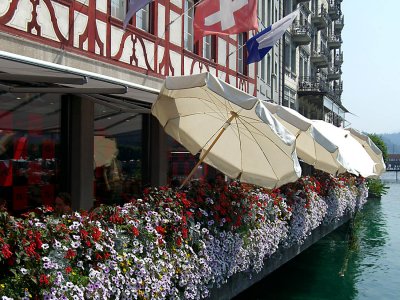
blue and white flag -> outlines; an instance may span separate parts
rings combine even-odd
[[[130,0],[129,5],[129,7],[125,18],[123,24],[123,29],[125,30],[130,20],[136,13],[138,11],[142,8],[154,0]]]
[[[251,38],[246,42],[246,45],[248,53],[247,64],[260,61],[269,51],[282,36],[291,25],[297,16],[299,11],[295,9],[295,11],[269,26]]]

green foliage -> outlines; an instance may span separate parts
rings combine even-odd
[[[389,187],[383,183],[380,179],[375,179],[369,178],[371,179],[367,179],[367,183],[370,196],[376,197],[379,198],[383,195],[387,194],[387,189],[388,191]]]
[[[381,137],[382,136],[380,136],[376,134],[368,134],[368,136],[382,152],[383,158],[386,163],[388,155],[388,150],[387,146]]]

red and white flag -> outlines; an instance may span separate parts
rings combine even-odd
[[[204,0],[196,8],[194,20],[194,39],[196,41],[206,35],[215,34],[229,35],[258,29],[257,12],[257,0]]]

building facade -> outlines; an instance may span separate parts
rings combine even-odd
[[[73,208],[89,209],[98,203],[121,203],[140,194],[145,185],[166,185],[171,179],[188,174],[197,159],[168,137],[150,113],[151,104],[155,101],[166,76],[189,75],[207,71],[247,93],[297,109],[307,117],[324,119],[339,125],[344,119],[340,96],[341,87],[340,66],[342,59],[340,33],[343,23],[339,1],[301,1],[265,0],[257,2],[261,28],[271,24],[298,7],[302,10],[299,18],[261,63],[247,65],[245,43],[255,32],[226,36],[208,36],[194,43],[193,24],[195,7],[199,1],[191,0],[155,0],[136,13],[124,31],[123,23],[127,10],[128,0],[0,0],[0,197],[5,198],[11,211],[19,213],[41,204],[51,204],[59,191],[71,192]],[[196,176],[204,176],[213,171],[204,164]],[[337,7],[337,15],[331,11]]]
[[[344,18],[341,8],[341,0],[297,0],[277,1],[270,0],[266,1],[259,1],[259,8],[263,7],[259,20],[267,26],[298,8],[299,15],[291,27],[265,58],[258,66],[258,82],[257,89],[259,97],[295,109],[305,116],[312,119],[320,119],[334,124],[338,126],[345,126],[345,118],[346,108],[342,105],[341,98],[343,87],[341,66],[343,62],[343,52],[341,48],[342,42],[341,33],[344,26]]]
[[[147,5],[134,16],[124,31],[122,27],[127,9],[127,0],[7,0],[0,2],[0,113],[0,181],[1,197],[6,198],[10,209],[15,212],[21,212],[43,203],[52,203],[58,191],[71,192],[74,208],[91,208],[94,201],[120,203],[140,193],[144,186],[165,184],[175,174],[187,172],[195,161],[187,152],[168,138],[150,113],[150,109],[166,76],[188,75],[207,71],[250,94],[256,94],[256,66],[245,64],[245,48],[240,48],[251,33],[222,37],[209,36],[198,42],[193,41],[194,0],[156,0]]]

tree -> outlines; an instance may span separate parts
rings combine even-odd
[[[385,162],[387,161],[388,153],[387,145],[385,143],[381,137],[382,136],[380,136],[376,134],[368,134],[369,137],[382,152],[382,155]]]
[[[381,198],[383,194],[384,195],[387,194],[388,186],[384,184],[380,178],[376,179],[372,178],[367,179],[367,180],[370,197],[375,198]],[[382,155],[385,162],[386,162],[388,155],[388,151],[387,146],[383,140],[380,135],[374,134],[368,134],[369,137],[374,143],[382,152]]]

